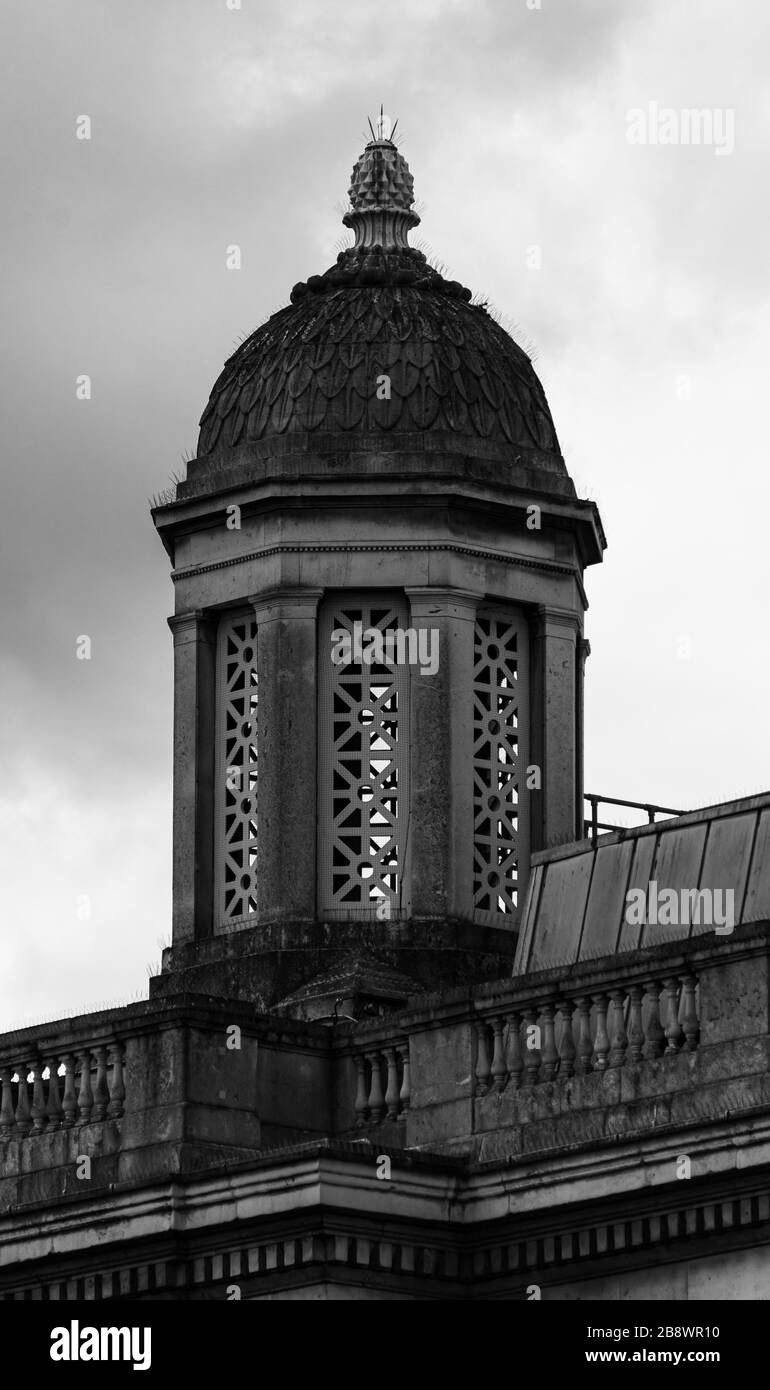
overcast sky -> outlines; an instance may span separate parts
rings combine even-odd
[[[380,101],[398,126],[424,216],[417,233],[461,282],[486,293],[535,354],[567,463],[581,492],[598,500],[610,543],[604,565],[589,572],[586,788],[689,809],[770,786],[767,471],[770,101],[770,7],[762,0],[542,0],[539,10],[520,0],[280,0],[230,9],[220,0],[4,0],[2,12],[2,364],[3,491],[0,788],[2,931],[0,1029],[146,993],[148,968],[170,935],[171,588],[168,562],[151,525],[147,499],[196,447],[198,420],[216,376],[237,340],[287,300],[292,285],[334,261],[351,169]],[[629,113],[651,107],[714,112],[714,142],[632,143]],[[226,270],[226,247],[242,246],[242,271]],[[76,400],[75,379],[90,374],[92,400]],[[91,636],[92,660],[76,660],[76,637]],[[78,116],[90,116],[92,139],[75,139]]]

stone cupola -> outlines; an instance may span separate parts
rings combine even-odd
[[[412,176],[394,141],[377,135],[354,165],[346,221],[356,240],[327,271],[293,287],[291,303],[258,328],[227,361],[202,415],[198,451],[173,502],[154,509],[154,521],[173,564],[175,687],[173,942],[153,991],[190,987],[276,1006],[354,960],[357,980],[366,959],[423,989],[509,974],[532,850],[582,835],[583,568],[600,560],[605,541],[595,504],[579,500],[562,458],[545,395],[528,356],[463,286],[440,275],[407,240],[416,222]]]

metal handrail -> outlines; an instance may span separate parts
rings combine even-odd
[[[617,805],[625,808],[646,811],[649,824],[655,824],[655,815],[676,816],[686,814],[683,810],[666,807],[651,803],[643,803],[596,794],[584,793],[584,799],[590,803],[591,809],[591,820],[584,820],[584,828],[589,838],[595,840],[599,830],[612,831],[625,828],[620,826],[598,821],[598,808],[600,804]]]

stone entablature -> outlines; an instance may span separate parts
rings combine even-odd
[[[108,1202],[74,1202],[43,1212],[36,1207],[0,1220],[6,1267],[0,1269],[0,1299],[148,1299],[361,1298],[530,1299],[535,1285],[541,1299],[590,1297],[591,1280],[615,1280],[616,1296],[667,1296],[704,1298],[715,1272],[725,1289],[747,1287],[744,1297],[760,1297],[770,1271],[770,1126],[726,1123],[718,1140],[704,1129],[703,1174],[686,1183],[671,1180],[682,1145],[679,1137],[614,1145],[612,1175],[602,1152],[525,1166],[465,1164],[458,1159],[406,1153],[383,1145],[317,1142],[262,1155],[256,1162],[223,1165],[111,1196]],[[380,1181],[375,1174],[385,1156],[391,1161],[390,1178]],[[96,1250],[90,1237],[97,1219],[102,1237]]]

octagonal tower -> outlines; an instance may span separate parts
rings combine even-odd
[[[360,995],[387,1005],[411,991],[509,974],[531,850],[582,836],[583,570],[601,559],[604,539],[596,506],[578,499],[562,458],[545,395],[527,355],[458,282],[445,280],[407,240],[417,218],[410,169],[392,140],[374,138],[354,167],[346,222],[356,239],[329,270],[293,287],[290,304],[257,329],[228,360],[202,416],[198,452],[173,502],[152,512],[173,566],[175,681],[173,942],[153,992],[189,987],[287,1008],[303,994],[326,998],[357,972]]]

